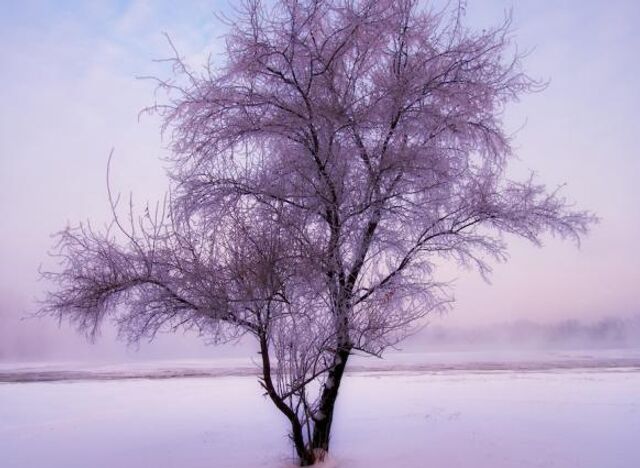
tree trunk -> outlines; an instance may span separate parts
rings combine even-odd
[[[313,434],[310,444],[310,449],[313,455],[315,461],[322,461],[328,452],[330,443],[330,436],[336,402],[341,381],[345,371],[350,352],[348,347],[337,352],[335,359],[335,364],[333,368],[329,373],[327,380],[324,385],[320,400],[319,409],[314,418],[314,427]]]

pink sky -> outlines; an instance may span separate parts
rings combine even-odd
[[[105,170],[109,149],[116,147],[112,177],[115,188],[126,194],[131,190],[140,204],[161,196],[166,186],[161,158],[165,153],[159,134],[159,122],[153,118],[136,119],[139,110],[154,101],[153,84],[135,79],[135,75],[167,74],[167,70],[150,60],[170,54],[160,31],[167,31],[192,64],[202,63],[209,51],[220,51],[220,28],[210,11],[227,8],[223,2],[194,2],[173,12],[170,2],[133,2],[27,2],[9,7],[0,22],[2,73],[0,77],[0,220],[0,359],[7,342],[42,346],[43,351],[61,349],[70,354],[87,346],[68,331],[59,332],[53,323],[17,319],[35,309],[33,300],[44,285],[37,282],[38,264],[51,264],[45,253],[51,246],[50,234],[69,223],[90,219],[98,226],[108,221]],[[581,207],[591,209],[603,219],[578,250],[573,244],[549,239],[543,249],[512,240],[510,262],[496,266],[489,286],[475,273],[443,268],[441,279],[456,279],[456,308],[436,322],[454,326],[471,326],[524,319],[545,322],[574,318],[589,320],[640,313],[640,250],[636,244],[640,236],[640,183],[639,121],[640,95],[638,88],[640,38],[635,29],[640,19],[640,4],[632,1],[579,1],[542,2],[470,0],[468,22],[481,28],[500,19],[505,8],[513,7],[515,36],[521,49],[533,49],[525,63],[531,75],[552,81],[545,92],[528,96],[506,112],[506,127],[517,132],[513,141],[520,159],[511,168],[515,175],[534,169],[549,186],[567,183],[564,193]],[[177,350],[198,347],[189,339],[168,340]],[[105,337],[107,349],[122,348]]]

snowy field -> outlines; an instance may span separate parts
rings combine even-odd
[[[332,451],[332,466],[343,468],[431,467],[435,468],[578,467],[637,468],[640,464],[640,369],[637,359],[565,354],[546,359],[516,358],[503,361],[432,358],[428,363],[399,357],[374,371],[357,362],[345,381],[338,404]],[[283,419],[261,393],[249,366],[227,363],[202,377],[203,364],[183,364],[171,375],[170,366],[142,365],[95,369],[80,379],[16,382],[16,374],[33,375],[34,367],[0,366],[0,419],[0,467],[129,468],[291,467],[292,456]],[[69,367],[37,368],[37,372],[62,372]],[[187,369],[198,370],[189,377],[177,377]]]

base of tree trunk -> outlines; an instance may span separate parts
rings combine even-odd
[[[328,450],[321,448],[315,448],[308,451],[308,456],[301,459],[300,462],[300,466],[312,466],[318,463],[324,462],[328,454]]]
[[[322,448],[316,448],[314,449],[313,450],[313,455],[315,462],[323,462],[328,454],[327,450],[326,450]]]

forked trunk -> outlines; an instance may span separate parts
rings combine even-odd
[[[335,352],[332,369],[328,371],[327,378],[323,385],[317,410],[313,416],[313,430],[306,441],[303,432],[304,425],[299,416],[283,399],[276,390],[271,377],[271,368],[268,343],[266,334],[262,334],[259,338],[260,344],[260,352],[262,359],[262,386],[278,409],[288,418],[291,425],[291,438],[299,460],[300,466],[310,466],[324,460],[329,450],[331,431],[335,407],[339,389],[351,351],[351,345],[346,345],[340,348]]]

